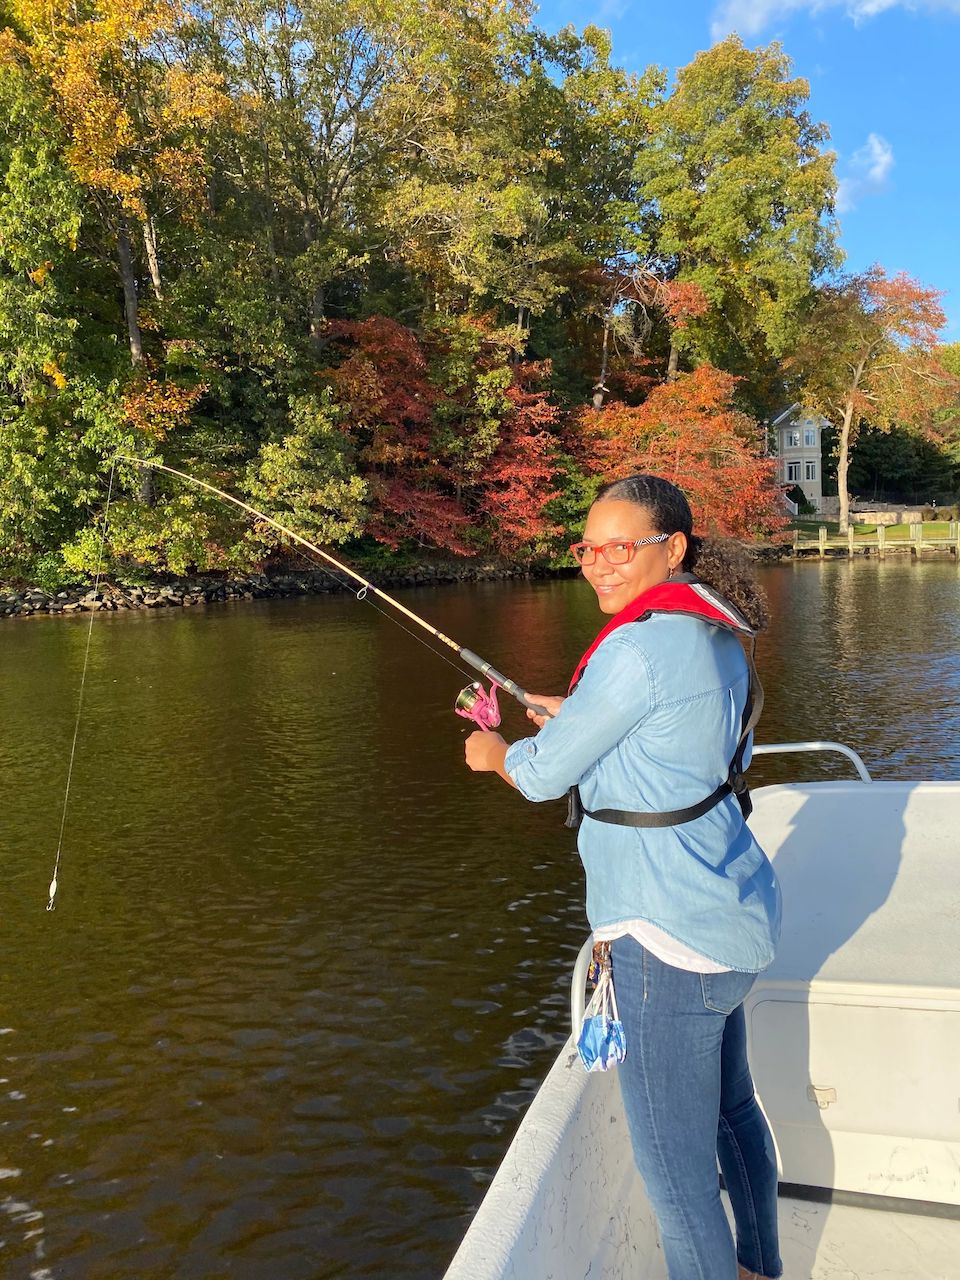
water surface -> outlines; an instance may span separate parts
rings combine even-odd
[[[319,598],[96,617],[60,875],[59,909],[45,913],[88,623],[86,618],[13,620],[0,626],[0,846],[5,874],[0,902],[0,1273],[9,1280],[317,1280],[321,1277],[435,1277],[441,1275],[523,1112],[566,1034],[569,969],[585,933],[581,873],[559,805],[531,806],[491,778],[471,776],[461,765],[463,725],[449,710],[463,677],[380,614],[348,597]],[[763,572],[775,618],[758,651],[767,700],[760,740],[837,738],[859,748],[877,777],[960,777],[960,577],[952,562],[787,564]],[[603,620],[579,581],[408,590],[403,601],[537,691],[562,691],[573,663]],[[849,773],[842,762],[792,758],[758,760],[754,782]],[[512,703],[504,726],[509,737],[525,732]]]

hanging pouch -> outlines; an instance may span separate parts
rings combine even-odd
[[[588,1072],[610,1070],[626,1057],[626,1043],[623,1025],[619,1018],[611,967],[609,961],[602,966],[594,993],[585,1011],[577,1043],[578,1054]]]

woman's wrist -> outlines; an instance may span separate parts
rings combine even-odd
[[[498,732],[476,730],[469,735],[465,743],[465,756],[468,767],[477,772],[495,772],[512,787],[516,785],[506,769],[505,762],[509,745]]]

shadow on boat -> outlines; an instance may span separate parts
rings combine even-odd
[[[757,1090],[773,1130],[780,1160],[782,1192],[810,1204],[803,1216],[808,1267],[796,1274],[810,1276],[826,1219],[826,1206],[838,1187],[834,1148],[834,1120],[850,1103],[839,1086],[838,1071],[847,1079],[845,1046],[851,1031],[851,1006],[822,985],[848,965],[842,960],[850,944],[889,899],[901,864],[909,790],[872,795],[865,809],[862,804],[873,784],[853,783],[801,791],[791,788],[770,788],[759,794],[759,810],[754,827],[762,844],[767,833],[766,811],[774,801],[770,822],[782,835],[772,857],[783,891],[783,932],[778,954],[771,968],[759,979],[747,1002],[751,1065]],[[794,798],[801,800],[792,812],[784,813]],[[850,794],[860,803],[850,806]]]

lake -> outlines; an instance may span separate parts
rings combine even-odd
[[[323,1277],[437,1277],[442,1274],[528,1103],[568,1032],[569,970],[586,933],[581,870],[560,804],[531,806],[493,777],[472,775],[461,764],[465,723],[450,708],[469,678],[366,604],[342,595],[96,617],[54,913],[46,912],[89,618],[38,618],[0,623],[0,837],[3,859],[0,1061],[0,1271],[7,1280],[313,1280]],[[858,749],[877,778],[960,777],[960,575],[952,562],[845,561],[778,565],[761,571],[774,618],[757,651],[767,701],[758,741],[838,739]],[[562,692],[574,662],[604,621],[584,583],[567,580],[405,590],[402,602],[536,692]],[[853,774],[839,756],[758,759],[752,783]],[[525,735],[521,708],[505,707],[505,736]]]

